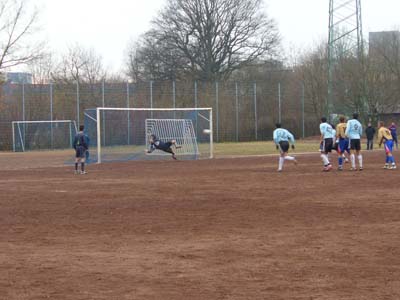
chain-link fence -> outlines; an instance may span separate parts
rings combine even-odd
[[[214,128],[214,141],[219,142],[229,142],[254,141],[271,139],[275,123],[280,122],[298,138],[314,135],[317,131],[311,105],[307,105],[307,101],[304,97],[304,85],[300,82],[291,81],[279,82],[188,82],[152,82],[129,83],[59,84],[38,85],[34,84],[6,84],[2,86],[0,98],[0,150],[12,150],[13,146],[12,133],[12,121],[40,121],[71,120],[79,124],[83,123],[85,109],[100,107],[155,108],[190,108],[209,107],[213,108]]]

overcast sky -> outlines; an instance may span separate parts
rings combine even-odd
[[[167,0],[35,0],[34,4],[40,9],[40,24],[52,50],[56,52],[64,52],[68,45],[78,43],[86,47],[93,47],[97,53],[103,57],[105,66],[114,71],[120,70],[123,65],[124,56],[129,41],[135,39],[149,28],[151,20],[163,6]],[[328,28],[328,16],[329,0],[265,0],[266,8],[268,15],[276,20],[283,39],[283,44],[286,49],[292,46],[299,48],[307,47],[327,36]],[[364,33],[367,37],[368,31],[378,31],[391,30],[400,28],[400,0],[362,0],[363,21]]]

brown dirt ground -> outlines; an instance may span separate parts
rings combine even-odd
[[[322,173],[319,154],[299,156],[300,164],[296,167],[287,162],[283,173],[276,173],[277,157],[178,161],[109,163],[89,166],[87,175],[74,176],[70,167],[26,168],[52,162],[50,154],[0,154],[0,299],[10,300],[63,299],[77,300],[84,299],[241,299],[333,299],[400,299],[400,171],[382,170],[383,150],[365,153],[365,168],[363,172]]]

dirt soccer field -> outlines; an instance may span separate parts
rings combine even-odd
[[[0,300],[67,299],[73,300],[88,299],[121,300],[128,299],[252,299],[361,300],[400,299],[400,170],[382,170],[384,151],[365,153],[365,171],[323,173],[318,153],[299,157],[299,166],[286,163],[284,173],[276,173],[278,156],[194,161],[128,162],[88,166],[88,175],[73,175],[72,167],[51,167],[40,169],[21,169],[40,158],[46,165],[46,156],[24,154],[17,159],[11,154],[0,154]]]

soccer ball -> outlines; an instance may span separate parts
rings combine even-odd
[[[204,129],[203,132],[205,134],[210,134],[211,132],[211,130],[209,129]]]

